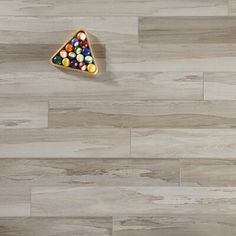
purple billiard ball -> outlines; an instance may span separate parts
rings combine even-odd
[[[76,59],[72,59],[70,62],[71,67],[76,68],[77,68],[79,64],[77,60]]]
[[[85,47],[82,51],[82,53],[84,56],[88,56],[92,54],[91,53],[90,49],[86,48]]]
[[[79,46],[79,42],[77,38],[73,38],[71,41],[71,43],[74,47],[78,47]]]

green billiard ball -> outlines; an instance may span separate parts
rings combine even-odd
[[[62,58],[59,56],[55,56],[53,59],[53,63],[56,64],[61,65],[62,63]]]

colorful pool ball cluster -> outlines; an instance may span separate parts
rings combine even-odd
[[[77,69],[84,71],[89,71],[87,72],[94,73],[96,70],[96,66],[94,62],[94,59],[88,44],[87,37],[85,33],[81,31],[68,43],[65,45],[63,49],[61,49],[57,55],[53,57],[53,63],[58,65],[62,65],[66,67],[69,67]]]

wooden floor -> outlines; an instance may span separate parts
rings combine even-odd
[[[47,0],[0,0],[0,228],[0,236],[210,236],[236,236],[236,0],[69,0],[65,1]],[[90,33],[101,72],[97,78],[91,78],[52,67],[48,61],[50,57],[72,32],[83,25]]]

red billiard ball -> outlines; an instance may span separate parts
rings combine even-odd
[[[84,40],[80,41],[80,46],[83,48],[87,48],[88,47],[88,43],[87,40]]]

